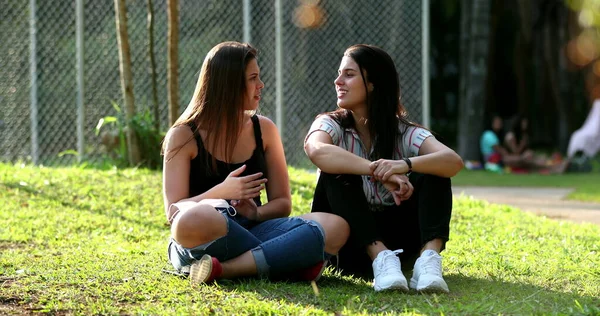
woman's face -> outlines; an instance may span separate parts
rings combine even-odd
[[[338,76],[334,82],[337,94],[337,105],[341,108],[351,110],[355,110],[366,106],[366,95],[367,97],[365,86],[357,63],[351,58],[347,56],[344,56],[338,70]]]
[[[521,127],[520,125],[522,131],[526,131],[528,128],[528,119],[524,118],[523,118],[520,123],[521,123]]]
[[[261,99],[261,92],[264,87],[264,83],[260,79],[260,69],[256,59],[251,59],[246,67],[245,75],[246,83],[245,99],[244,106],[244,110],[254,110],[258,109],[259,103]]]
[[[493,118],[492,124],[492,128],[494,131],[498,131],[502,130],[503,126],[503,123],[501,118],[497,116]]]

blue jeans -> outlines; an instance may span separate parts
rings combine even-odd
[[[168,258],[176,270],[184,274],[189,274],[189,267],[195,260],[199,260],[204,254],[209,254],[222,262],[237,257],[250,249],[255,260],[259,277],[285,278],[292,272],[313,266],[319,262],[330,259],[331,255],[324,251],[324,231],[320,224],[312,220],[308,220],[296,217],[290,217],[273,219],[262,222],[253,222],[240,215],[231,216],[225,208],[218,211],[227,219],[227,234],[213,241],[191,248],[185,248],[171,238],[168,248]]]

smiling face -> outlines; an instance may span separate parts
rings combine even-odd
[[[261,92],[264,87],[264,83],[260,80],[260,69],[258,65],[257,60],[253,57],[248,63],[246,67],[245,76],[246,83],[245,81],[246,88],[244,102],[244,110],[254,110],[258,109],[259,103],[261,99]]]
[[[337,94],[337,105],[341,108],[351,110],[363,109],[366,108],[366,102],[367,94],[364,82],[358,64],[350,57],[344,55],[338,70],[338,76],[334,81]]]

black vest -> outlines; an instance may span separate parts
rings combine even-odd
[[[198,149],[198,154],[191,162],[190,168],[189,189],[190,198],[191,197],[204,193],[213,187],[221,183],[226,179],[230,172],[246,164],[246,169],[240,176],[245,176],[261,172],[264,174],[261,178],[267,177],[267,169],[261,131],[258,116],[254,114],[251,118],[253,124],[256,147],[251,156],[246,162],[231,164],[216,160],[217,171],[209,169],[212,164],[213,157],[206,149],[194,123],[188,124],[194,133]],[[261,205],[260,196],[254,199],[257,206]]]

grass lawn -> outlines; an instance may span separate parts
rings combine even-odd
[[[320,295],[316,297],[309,283],[275,283],[259,280],[220,281],[216,284],[193,287],[187,281],[160,271],[170,268],[166,258],[166,245],[169,235],[162,208],[160,173],[136,169],[102,171],[72,168],[43,168],[0,163],[0,308],[0,314],[28,314],[36,312],[55,314],[150,314],[154,315],[193,314],[357,314],[387,313],[401,314],[600,314],[600,227],[589,224],[576,224],[545,219],[504,206],[492,205],[465,197],[455,200],[450,240],[443,254],[445,274],[451,293],[446,295],[408,293],[375,293],[367,280],[338,276],[329,270],[318,283]],[[313,174],[291,169],[294,215],[308,211],[315,178]]]
[[[459,186],[500,186],[505,187],[509,186],[514,187],[548,187],[571,188],[575,189],[567,198],[573,200],[592,202],[596,202],[600,203],[600,172],[586,173],[572,173],[547,175],[539,174],[498,174],[486,171],[482,171],[462,170],[458,175],[452,178],[452,184]]]

